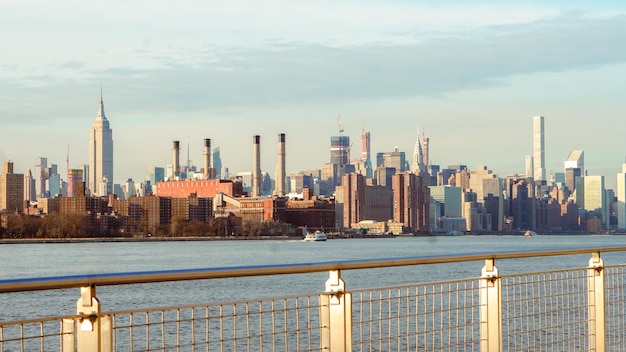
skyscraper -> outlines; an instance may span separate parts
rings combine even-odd
[[[331,136],[330,159],[330,164],[335,164],[342,168],[349,163],[349,157],[350,141],[348,136]]]
[[[24,174],[13,174],[13,162],[9,161],[4,164],[3,173],[0,173],[0,211],[17,212],[22,213],[24,208]]]
[[[534,170],[534,181],[543,181],[546,179],[545,160],[545,150],[544,127],[544,116],[533,116],[533,148]]]
[[[414,173],[418,173],[424,169],[423,164],[423,153],[422,146],[420,141],[420,137],[419,130],[418,128],[416,143],[415,143],[411,169]]]
[[[370,132],[362,130],[361,135],[361,156],[360,160],[365,170],[365,175],[368,179],[373,177],[373,169],[371,159],[371,153]]]
[[[35,173],[33,177],[36,181],[36,187],[38,187],[36,192],[37,196],[41,198],[46,197],[46,182],[49,175],[48,172],[47,157],[35,157]]]
[[[567,158],[564,162],[564,170],[568,169],[569,168],[576,168],[580,169],[581,173],[584,172],[584,151],[582,150],[571,150]]]
[[[106,193],[109,194],[113,192],[113,149],[112,130],[110,129],[109,122],[105,115],[101,89],[100,101],[97,116],[90,131],[89,154],[89,178],[88,182],[89,188],[92,194],[102,195],[99,188],[102,183],[106,184]]]
[[[617,199],[617,211],[618,229],[626,229],[626,163],[622,164],[622,172],[617,174],[617,189],[616,193]]]
[[[602,225],[607,225],[609,220],[608,215],[608,209],[606,205],[606,193],[604,183],[604,176],[598,175],[590,175],[582,177],[584,184],[584,209],[590,212],[594,212],[600,217]],[[577,187],[577,192],[579,191]]]

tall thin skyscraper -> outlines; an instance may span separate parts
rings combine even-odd
[[[367,161],[371,160],[370,147],[370,132],[365,132],[367,131],[362,130],[361,135],[361,160],[363,161]]]
[[[89,154],[89,178],[88,182],[91,193],[98,195],[106,195],[100,192],[100,185],[105,180],[107,187],[106,192],[110,195],[113,191],[113,146],[112,131],[105,115],[101,89],[100,101],[97,116],[90,131]]]
[[[425,136],[423,130],[422,133],[422,161],[423,165],[427,167],[430,165],[429,148],[429,137]]]
[[[366,132],[365,130],[362,130],[361,135],[361,161],[362,161],[366,171],[366,177],[371,179],[373,176],[373,169],[371,159],[371,144],[370,139],[371,137],[370,132]]]
[[[535,181],[541,181],[546,180],[545,157],[545,150],[544,127],[544,116],[533,116],[533,149],[534,171],[534,177]]]
[[[425,170],[423,162],[423,151],[420,139],[420,134],[418,128],[416,143],[415,143],[411,169],[414,173],[418,173],[421,171]]]
[[[616,193],[617,201],[617,216],[618,224],[617,228],[621,230],[626,229],[626,162],[622,166],[622,172],[617,174],[617,189]]]

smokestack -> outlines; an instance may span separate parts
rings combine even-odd
[[[211,140],[209,139],[204,139],[204,178],[209,180],[212,176],[211,175],[210,169],[211,147]]]
[[[180,168],[179,161],[179,156],[180,152],[179,147],[179,141],[173,141],[173,177],[175,178],[179,177],[179,172]]]
[[[278,162],[276,172],[276,195],[280,197],[285,197],[285,184],[286,180],[285,167],[285,133],[279,134],[278,153]]]
[[[253,138],[253,163],[252,180],[252,184],[251,197],[257,197],[261,196],[261,181],[260,158],[260,136],[256,134]]]

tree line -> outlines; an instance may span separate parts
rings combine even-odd
[[[207,223],[196,220],[189,220],[181,218],[172,218],[170,224],[163,224],[149,230],[146,223],[131,229],[118,224],[109,227],[106,234],[94,234],[89,224],[90,220],[88,214],[49,214],[45,216],[17,214],[2,214],[2,225],[0,229],[0,238],[8,239],[27,238],[52,238],[56,239],[69,238],[118,237],[152,236],[165,237],[228,237],[235,236],[246,237],[287,235],[297,233],[289,224],[274,221],[268,222],[254,222],[235,225],[231,218],[212,218]]]

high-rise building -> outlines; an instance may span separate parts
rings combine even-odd
[[[91,194],[102,195],[100,188],[101,185],[106,185],[106,194],[111,194],[113,191],[113,146],[112,131],[110,127],[104,111],[104,106],[101,91],[99,107],[96,119],[93,123],[90,133],[89,150],[89,170],[90,170],[88,183]]]
[[[533,116],[533,149],[534,171],[534,181],[542,181],[546,180],[545,157],[545,141],[544,120],[544,116]]]
[[[330,157],[330,163],[338,165],[341,169],[345,165],[349,163],[349,155],[350,143],[349,136],[331,136]]]
[[[362,208],[364,207],[365,197],[365,177],[358,174],[349,174],[344,176],[343,177],[342,184],[344,208],[343,209],[343,227],[349,228],[352,223],[356,223],[362,220]]]
[[[581,169],[579,168],[566,168],[565,171],[565,184],[568,189],[570,192],[574,192],[576,189],[576,179],[582,176]]]
[[[584,172],[584,151],[582,150],[572,150],[569,154],[567,158],[564,162],[564,170],[566,170],[570,168],[575,168],[580,169],[581,172]]]
[[[421,143],[420,138],[419,130],[418,128],[416,141],[415,143],[413,156],[412,160],[411,171],[417,174],[424,169],[423,164],[423,156],[422,152],[423,152]]]
[[[220,155],[220,147],[215,147],[214,149],[213,147],[211,162],[211,167],[213,171],[213,177],[218,180],[223,178],[227,178],[227,176],[226,175],[222,176],[222,163]]]
[[[428,231],[429,223],[429,190],[424,181],[423,177],[409,172],[399,173],[392,176],[393,204],[393,213],[394,221],[401,223],[410,232],[415,232]]]
[[[24,199],[29,202],[38,200],[37,199],[36,188],[36,183],[35,179],[34,179],[30,168],[28,168],[24,177]]]
[[[78,183],[82,183],[83,181],[83,169],[70,169],[69,171],[68,169],[67,191],[67,196],[70,197],[78,196],[79,195],[76,191]]]
[[[0,211],[17,212],[22,213],[24,209],[24,174],[15,174],[13,171],[13,162],[9,161],[4,164],[4,172],[0,176]]]
[[[405,152],[400,152],[396,146],[393,152],[381,152],[377,153],[376,158],[377,163],[376,167],[378,168],[382,166],[391,168],[395,168],[397,173],[403,172],[408,170],[407,167]]]
[[[534,163],[533,156],[527,155],[525,158],[525,176],[527,177],[534,178]]]
[[[604,176],[597,175],[593,176],[590,175],[582,177],[584,184],[584,209],[590,212],[596,213],[601,220],[602,225],[608,225],[608,209],[606,203],[606,195],[604,183]]]
[[[482,165],[477,167],[475,171],[471,171],[469,178],[469,188],[475,192],[477,196],[476,201],[484,205],[484,200],[488,198],[492,195],[493,199],[498,199],[497,208],[486,209],[491,216],[492,221],[491,228],[495,231],[503,231],[504,212],[503,191],[502,182],[500,178],[485,166]],[[457,183],[458,186],[465,188],[465,185]]]
[[[36,181],[37,192],[37,196],[42,198],[46,197],[46,181],[49,177],[47,161],[47,157],[35,157],[35,172],[34,177]]]
[[[617,211],[618,229],[626,229],[626,163],[622,164],[622,172],[617,174],[616,196],[617,198]]]
[[[428,166],[430,165],[429,146],[429,138],[425,136],[422,131],[422,155],[423,159],[422,161],[423,165]]]
[[[368,179],[373,177],[373,169],[371,159],[371,150],[370,137],[370,133],[363,130],[361,133],[361,161],[365,170],[365,175]]]

